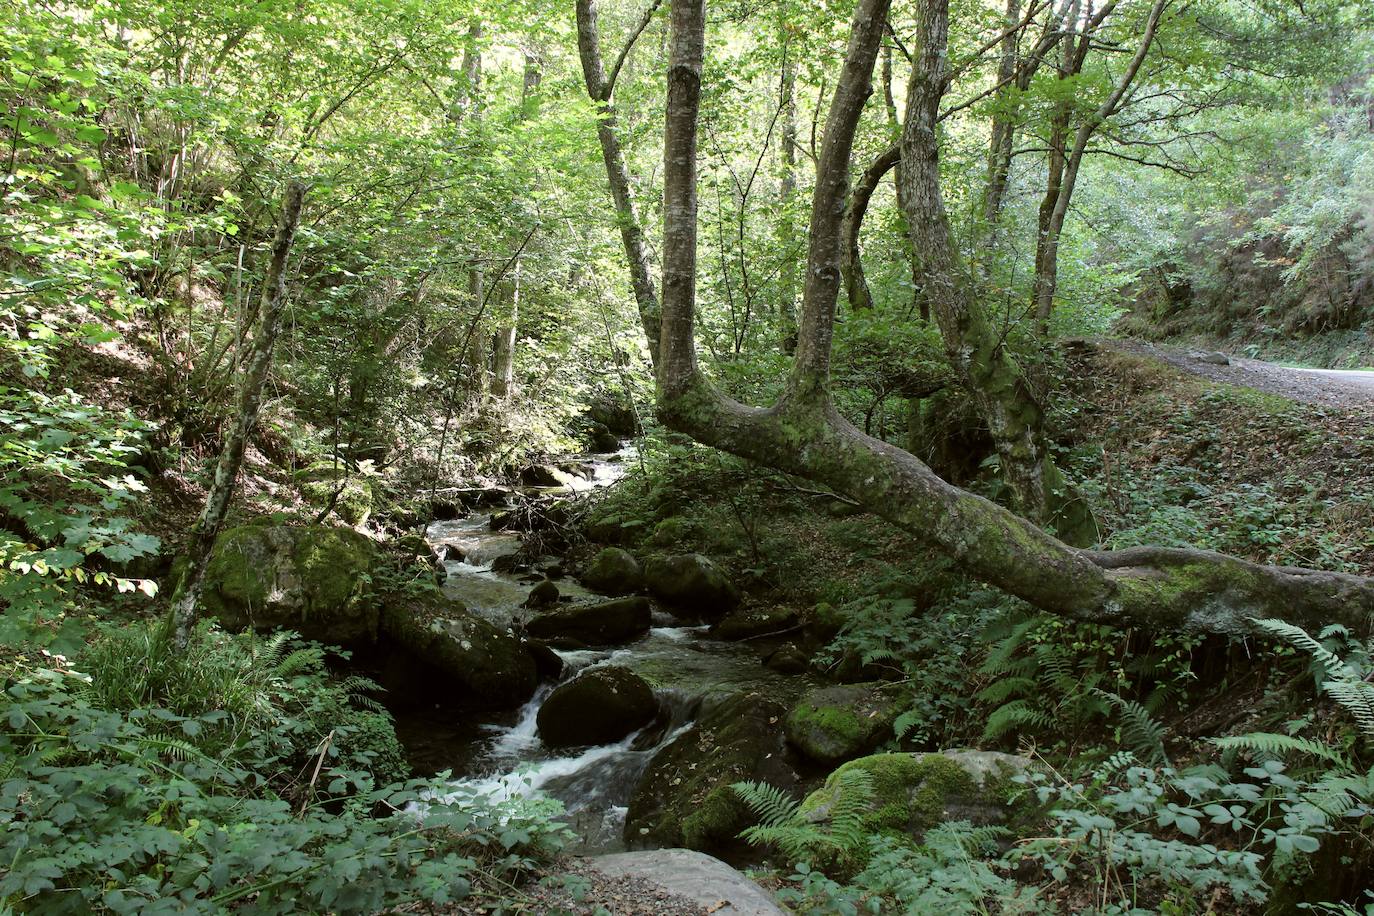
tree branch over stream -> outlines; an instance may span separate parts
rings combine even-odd
[[[890,0],[858,0],[843,71],[832,98],[818,161],[798,353],[786,394],[769,409],[740,404],[718,391],[698,369],[694,339],[697,211],[696,145],[704,48],[705,0],[676,0],[672,6],[665,142],[662,327],[656,357],[658,407],[664,423],[698,441],[831,488],[951,557],[972,575],[1051,613],[1082,621],[1229,633],[1248,632],[1250,618],[1282,618],[1311,629],[1337,622],[1365,633],[1374,614],[1374,579],[1338,573],[1262,565],[1204,550],[1149,547],[1110,551],[1077,550],[997,504],[945,482],[914,455],[863,433],[838,414],[829,394],[829,359],[842,253],[842,232],[853,138],[866,99]]]

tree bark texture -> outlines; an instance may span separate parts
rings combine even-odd
[[[225,519],[249,440],[256,425],[264,385],[271,366],[272,356],[286,299],[286,265],[299,224],[305,191],[303,184],[292,180],[285,192],[281,215],[273,243],[259,308],[259,326],[243,368],[238,387],[236,413],[220,454],[203,509],[191,534],[186,572],[172,606],[171,618],[175,648],[185,650],[199,616],[204,574],[215,541]]]
[[[623,245],[630,265],[632,288],[652,359],[656,362],[661,308],[652,278],[651,258],[639,218],[628,168],[618,135],[615,109],[612,102],[613,82],[606,75],[600,44],[595,0],[576,0],[576,13],[579,53],[588,94],[598,109],[597,133],[607,173]],[[642,25],[627,44],[617,64],[616,76],[633,43],[642,30]]]

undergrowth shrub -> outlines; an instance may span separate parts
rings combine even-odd
[[[111,656],[129,638],[113,637],[98,651],[106,686],[68,667],[33,669],[11,680],[0,700],[6,730],[0,736],[0,885],[0,908],[39,913],[223,913],[249,904],[256,913],[370,913],[418,902],[441,905],[476,895],[486,901],[508,899],[513,879],[531,871],[561,847],[567,828],[552,822],[560,806],[547,800],[494,800],[453,792],[445,777],[381,785],[376,777],[396,763],[375,752],[330,753],[331,740],[321,741],[309,781],[318,781],[318,793],[296,786],[277,741],[300,748],[327,725],[343,747],[346,734],[361,735],[376,746],[395,740],[388,719],[370,711],[346,724],[343,686],[328,687],[313,648],[259,654],[202,630],[191,658],[218,668],[200,679],[171,661],[171,676],[140,680]],[[181,690],[176,709],[133,704]],[[242,728],[253,723],[273,736],[265,742],[243,739]],[[334,694],[317,703],[305,699],[310,689]],[[221,697],[230,709],[208,708]],[[103,710],[95,701],[126,707]]]

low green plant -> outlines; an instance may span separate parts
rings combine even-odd
[[[0,735],[0,859],[8,865],[0,877],[0,907],[36,913],[224,913],[249,905],[255,913],[370,913],[418,903],[440,906],[465,898],[499,902],[519,893],[510,884],[560,848],[568,831],[553,820],[560,808],[548,800],[494,800],[454,791],[441,773],[433,779],[379,785],[372,772],[324,762],[310,779],[321,782],[318,796],[299,791],[293,800],[273,790],[282,780],[215,751],[220,742],[198,743],[223,725],[227,713],[212,710],[188,717],[158,706],[127,711],[97,708],[85,677],[68,668],[32,670],[10,683],[0,700],[6,731]]]

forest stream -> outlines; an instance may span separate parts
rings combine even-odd
[[[627,645],[554,650],[564,665],[558,680],[544,681],[527,703],[515,710],[474,713],[442,705],[398,714],[398,731],[412,757],[427,771],[453,770],[456,789],[497,799],[540,792],[561,801],[577,838],[576,852],[597,853],[626,849],[623,831],[629,799],[654,754],[689,728],[702,697],[770,683],[792,687],[799,680],[764,668],[754,645],[710,638],[708,624],[680,618],[655,604],[650,630]],[[424,537],[444,560],[444,593],[502,628],[523,622],[528,594],[545,576],[526,567],[499,562],[520,553],[524,539],[516,532],[492,530],[502,504],[455,519],[430,522]],[[653,722],[615,743],[568,749],[549,749],[539,738],[536,722],[539,708],[558,685],[591,668],[612,665],[630,669],[653,686],[659,712]],[[507,491],[507,501],[517,493],[557,498],[617,484],[634,452],[595,453],[578,461],[587,475],[565,487],[528,487]],[[600,599],[562,571],[562,564],[542,557],[536,566],[548,570],[564,604]]]

